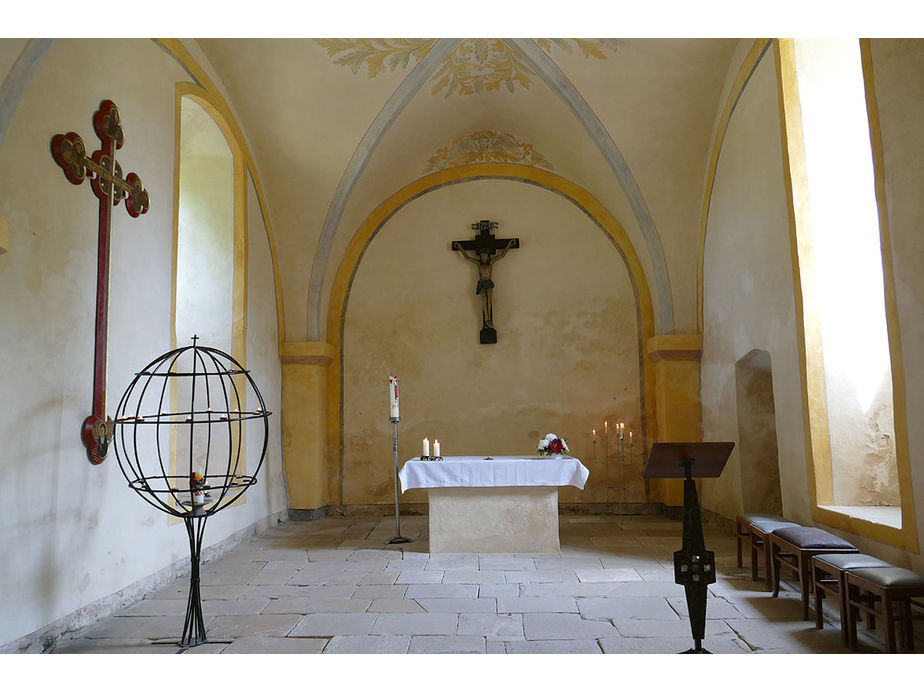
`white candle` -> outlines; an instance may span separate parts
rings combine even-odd
[[[399,419],[399,415],[398,378],[391,376],[389,378],[388,392],[390,407],[390,418]]]
[[[604,435],[607,435],[608,431],[608,423],[606,420],[604,423]]]
[[[434,442],[433,448],[433,452],[435,457],[440,457],[440,444],[438,439],[435,439]]]
[[[430,457],[429,453],[430,447],[428,438],[425,437],[422,442],[422,457]]]
[[[596,434],[595,429],[592,429],[592,434],[593,440],[595,443],[596,439]]]

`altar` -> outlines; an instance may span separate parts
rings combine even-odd
[[[429,499],[430,553],[463,552],[494,553],[546,553],[559,551],[558,486],[570,485],[583,489],[589,475],[588,469],[575,457],[479,457],[461,456],[430,460],[418,457],[407,461],[398,475],[402,493],[413,488],[427,488]]]

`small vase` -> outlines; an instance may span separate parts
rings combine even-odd
[[[559,460],[563,458],[562,454],[555,454],[553,458]]]

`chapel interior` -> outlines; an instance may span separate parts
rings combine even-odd
[[[241,468],[257,482],[208,523],[202,546],[206,615],[238,581],[234,597],[277,630],[246,632],[269,651],[318,652],[374,640],[400,651],[568,652],[675,651],[689,638],[688,625],[641,632],[658,615],[606,612],[602,579],[631,594],[685,625],[684,591],[675,584],[671,555],[680,548],[683,482],[643,476],[654,443],[728,441],[735,444],[719,477],[696,481],[708,548],[715,548],[720,579],[708,596],[707,644],[718,651],[845,652],[835,599],[825,599],[823,645],[801,613],[799,581],[789,576],[776,599],[735,558],[736,517],[760,513],[826,532],[893,567],[924,574],[924,415],[924,118],[924,39],[638,38],[615,39],[3,38],[0,43],[0,433],[5,449],[0,461],[0,652],[102,651],[111,637],[130,651],[148,635],[108,635],[70,651],[60,644],[131,609],[148,614],[152,642],[180,635],[185,596],[163,613],[138,610],[189,583],[189,545],[180,522],[131,489],[119,464],[119,424],[87,445],[87,415],[112,416],[136,374],[160,355],[198,343],[225,352],[250,373],[268,412],[266,443],[250,432],[240,439]],[[561,436],[590,473],[584,487],[560,486],[561,553],[535,557],[427,553],[427,490],[396,491],[396,465],[420,454],[422,439],[439,440],[442,456],[531,456],[549,431]],[[464,595],[490,611],[494,626],[459,615],[447,631],[376,631],[390,614],[271,610],[296,593],[293,576],[345,549],[367,568],[355,584],[325,597],[429,613]],[[78,136],[89,157],[102,146],[94,116],[108,100],[116,106],[121,130],[116,155],[125,198],[106,212],[91,185],[60,162]],[[396,581],[395,561],[414,562],[421,581],[449,583],[448,573],[480,569],[504,586],[446,590]],[[483,226],[498,239],[518,239],[484,267],[456,250]],[[512,581],[527,568],[598,590],[574,594]],[[542,622],[521,602],[566,597],[578,600]],[[170,474],[186,475],[184,442],[174,438],[161,453]],[[400,381],[400,423],[389,420],[388,377]],[[883,651],[885,635],[862,624],[861,650]],[[162,407],[175,406],[183,388],[164,385]],[[411,543],[387,545],[399,517]],[[909,643],[924,649],[924,623],[912,622]],[[734,619],[767,625],[752,640]],[[273,595],[257,576],[271,573],[281,586]],[[336,569],[315,567],[319,588]]]

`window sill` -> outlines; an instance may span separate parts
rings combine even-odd
[[[901,508],[897,506],[856,506],[834,505],[818,506],[825,510],[853,518],[857,518],[875,524],[901,529],[902,525],[902,515]]]

